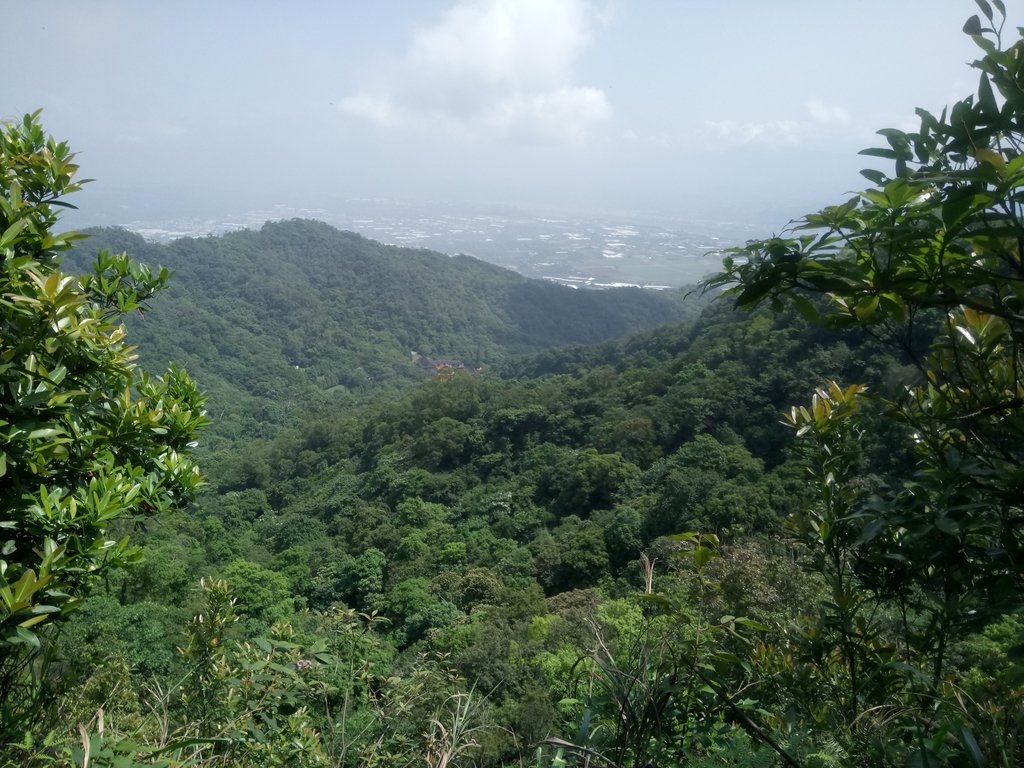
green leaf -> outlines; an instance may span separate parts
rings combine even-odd
[[[859,543],[868,543],[875,539],[885,528],[885,519],[877,518],[866,525],[862,530],[858,540]]]
[[[768,626],[762,623],[748,617],[739,617],[735,619],[735,623],[736,623],[751,629],[762,632],[766,632],[770,630]]]
[[[999,108],[994,95],[988,75],[983,72],[980,76],[978,92],[978,103],[983,114],[987,117],[996,117],[999,113]]]
[[[37,635],[33,632],[21,626],[16,626],[14,635],[7,638],[7,643],[14,645],[20,644],[27,645],[37,649],[41,647],[40,641]]]
[[[702,546],[694,547],[692,554],[693,561],[698,569],[703,568],[715,555],[712,549]]]
[[[947,197],[943,202],[941,206],[941,218],[944,226],[948,229],[953,229],[957,227],[964,218],[972,209],[972,195],[968,192],[958,192]]]
[[[873,316],[879,305],[879,296],[867,296],[857,303],[855,310],[856,318],[862,322]]]
[[[817,323],[820,319],[820,313],[813,303],[805,297],[799,294],[794,294],[792,297],[793,305],[801,316],[810,323]]]
[[[858,154],[865,156],[870,156],[879,157],[887,159],[896,159],[897,155],[892,149],[882,148],[868,148],[860,151]]]
[[[668,611],[672,609],[672,604],[669,598],[662,594],[655,593],[640,595],[640,599],[644,602],[650,603],[652,604],[661,610]]]
[[[28,225],[29,219],[20,219],[6,229],[0,237],[0,248],[5,248],[11,244],[22,230]]]
[[[55,386],[59,386],[63,381],[67,374],[67,370],[65,366],[61,365],[51,370],[47,378]]]
[[[24,621],[20,622],[19,627],[29,628],[30,627],[40,623],[48,619],[50,617],[45,613],[39,613]],[[55,608],[55,612],[59,612],[59,610],[52,606],[47,606],[50,607]]]
[[[961,742],[974,768],[985,768],[986,764],[985,758],[972,732],[964,725],[960,725],[958,729]]]
[[[774,277],[770,277],[756,282],[746,287],[736,300],[740,306],[749,306],[755,303],[762,298],[778,284],[778,279]]]
[[[873,183],[882,187],[888,180],[884,172],[874,169],[861,169],[860,174]]]

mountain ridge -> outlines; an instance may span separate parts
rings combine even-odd
[[[685,310],[680,293],[619,289],[612,291],[577,290],[529,278],[472,257],[387,245],[309,219],[266,223],[262,228],[156,244],[120,228],[91,229],[68,263],[82,269],[95,250],[128,251],[136,260],[169,267],[175,273],[167,290],[152,301],[152,311],[129,322],[130,338],[144,350],[142,364],[161,371],[171,359],[187,367],[209,394],[211,412],[221,424],[213,430],[224,437],[267,436],[267,432],[311,412],[345,404],[360,395],[423,377],[410,353],[464,361],[472,367],[495,364],[516,355],[564,345],[591,344],[684,318]]]

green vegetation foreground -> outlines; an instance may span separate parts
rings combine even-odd
[[[697,322],[598,347],[552,352],[507,367],[507,377],[456,374],[366,407],[324,414],[226,462],[196,506],[175,512],[197,479],[182,453],[203,421],[200,399],[183,374],[173,371],[160,383],[133,372],[114,317],[137,306],[162,279],[120,257],[101,256],[96,275],[76,281],[59,275],[51,257],[69,239],[53,235],[52,205],[74,188],[68,148],[44,140],[34,116],[3,130],[4,359],[2,508],[5,694],[1,732],[9,765],[316,766],[382,765],[1011,766],[1024,762],[1021,591],[1024,407],[1024,218],[1024,38],[1001,48],[1002,3],[977,0],[982,13],[964,27],[981,48],[979,92],[936,116],[922,110],[918,132],[882,131],[895,175],[865,171],[876,188],[801,220],[792,234],[736,248],[710,286],[725,286],[740,307],[769,306],[746,317],[714,306]],[[133,527],[148,556],[133,566],[119,536]],[[117,355],[116,377],[88,373]]]

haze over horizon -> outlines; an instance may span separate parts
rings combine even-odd
[[[977,79],[968,65],[977,51],[960,27],[978,9],[968,0],[863,0],[855,4],[788,0],[782,3],[626,2],[619,0],[406,0],[384,4],[309,2],[285,8],[273,3],[130,3],[98,0],[54,5],[12,0],[4,11],[14,35],[6,41],[7,59],[22,65],[0,88],[3,120],[42,107],[44,126],[78,152],[83,176],[96,179],[74,200],[83,210],[74,223],[118,223],[155,212],[168,217],[280,207],[329,210],[353,198],[515,207],[536,211],[609,211],[697,218],[736,217],[779,230],[790,219],[867,185],[857,171],[873,163],[856,152],[882,142],[873,132],[884,127],[911,128],[917,105],[935,111],[970,92]]]

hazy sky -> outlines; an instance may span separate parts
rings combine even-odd
[[[977,78],[967,65],[978,50],[959,29],[976,8],[970,0],[301,0],[290,3],[216,0],[76,0],[4,0],[4,52],[8,75],[0,81],[0,117],[13,118],[42,106],[47,130],[73,144],[85,176],[97,179],[76,201],[105,220],[149,209],[170,215],[277,205],[330,208],[351,197],[515,205],[538,211],[658,212],[678,216],[746,216],[779,223],[865,185],[857,171],[869,163],[855,152],[877,143],[876,128],[911,126],[916,105],[936,110],[971,91]],[[1013,23],[1019,2],[1008,0]]]

